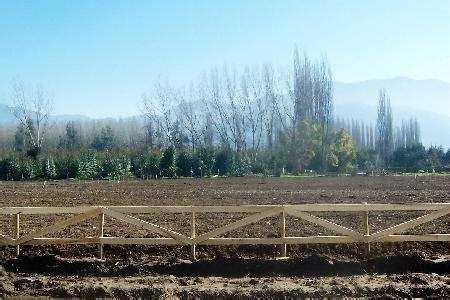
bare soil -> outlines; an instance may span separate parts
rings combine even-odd
[[[22,247],[22,256],[13,259],[13,248],[0,246],[1,263],[0,270],[0,294],[14,296],[164,297],[235,298],[317,296],[426,296],[449,297],[449,243],[437,243],[401,243],[373,244],[370,256],[366,256],[363,245],[308,245],[288,247],[289,260],[275,259],[279,254],[278,246],[222,246],[198,247],[198,262],[188,261],[189,249],[184,247],[105,246],[106,261],[96,261],[97,246]],[[38,182],[0,182],[0,206],[70,206],[93,205],[221,205],[327,203],[395,203],[450,202],[450,179],[446,177],[426,177],[390,176],[384,177],[249,178],[226,178],[143,181],[60,181]],[[278,219],[269,218],[232,233],[227,236],[270,237],[278,236]],[[189,217],[186,213],[138,216],[183,233],[189,234]],[[376,231],[420,215],[414,212],[370,214],[371,231]],[[240,218],[242,214],[205,214],[197,216],[199,234]],[[331,233],[326,230],[294,218],[287,218],[287,236],[295,236]],[[105,235],[138,237],[155,236],[141,229],[127,226],[107,218]],[[356,213],[322,213],[317,215],[363,232],[363,215]],[[22,234],[56,220],[62,216],[21,216]],[[414,229],[409,233],[449,233],[449,217],[444,217],[437,221]],[[97,222],[91,221],[82,226],[63,231],[60,236],[94,235]],[[0,220],[3,235],[12,233],[11,217],[3,216]]]

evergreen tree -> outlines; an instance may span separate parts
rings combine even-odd
[[[165,149],[162,155],[160,162],[160,166],[161,176],[166,177],[173,177],[176,175],[175,158],[175,151],[174,147],[170,146],[169,147]]]

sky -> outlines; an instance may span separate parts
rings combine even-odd
[[[11,82],[15,79],[42,86],[53,95],[55,114],[81,114],[93,117],[126,117],[137,113],[141,95],[152,90],[155,80],[162,78],[176,85],[188,84],[212,68],[226,64],[235,67],[271,63],[275,66],[290,66],[295,46],[312,57],[326,56],[332,68],[335,80],[349,82],[405,76],[417,79],[438,79],[450,82],[450,1],[397,0],[375,1],[352,0],[316,1],[266,1],[258,0],[236,1],[102,1],[66,0],[44,1],[0,0],[0,102],[8,104]]]

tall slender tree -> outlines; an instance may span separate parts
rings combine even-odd
[[[390,100],[389,96],[387,94],[386,90],[382,89],[379,93],[378,102],[377,127],[377,150],[380,160],[382,167],[389,167],[389,161],[391,156],[394,149],[393,130],[393,118]]]

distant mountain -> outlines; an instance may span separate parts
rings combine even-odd
[[[450,116],[450,83],[434,79],[426,80],[416,80],[404,77],[379,80],[371,80],[352,83],[343,83],[337,82],[335,85],[335,98],[337,104],[359,103],[369,105],[376,105],[377,101],[377,97],[380,89],[385,88],[390,96],[391,100],[393,106],[402,107],[408,107],[417,110],[424,111],[428,111],[445,115]]]
[[[394,120],[398,122],[409,117],[416,117],[420,124],[422,132],[422,140],[425,145],[441,145],[450,149],[450,83],[438,80],[416,80],[403,77],[380,80],[373,80],[351,83],[335,82],[335,107],[336,115],[345,118],[351,118],[375,122],[376,118],[376,109],[378,93],[380,89],[385,88],[390,96],[394,115]]]
[[[11,112],[11,107],[8,106],[4,104],[0,104],[0,124],[4,124],[13,122],[15,121],[15,117],[14,116]],[[71,121],[79,121],[90,120],[90,118],[86,116],[73,114],[74,115],[68,114],[62,114],[60,115],[53,115],[51,118],[52,120],[64,122]]]

